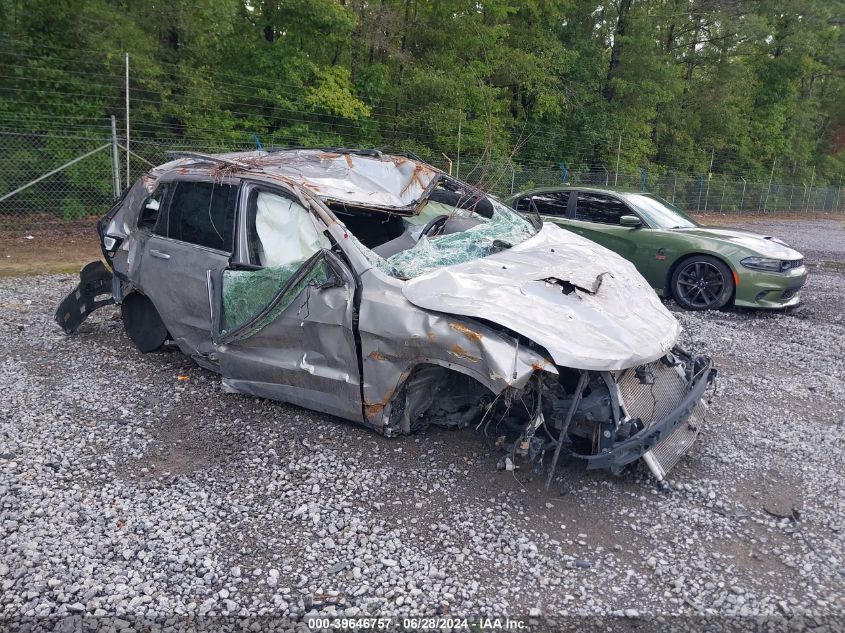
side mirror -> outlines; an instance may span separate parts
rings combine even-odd
[[[634,228],[642,226],[642,221],[639,217],[632,215],[622,215],[619,220],[620,225],[627,227]]]

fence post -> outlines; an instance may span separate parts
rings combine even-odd
[[[456,178],[460,180],[460,163],[461,141],[462,114],[462,110],[463,109],[459,108],[459,117],[457,135],[457,146],[456,169]]]
[[[765,201],[763,207],[763,212],[765,213],[767,208],[767,204],[770,193],[776,159],[777,158],[773,159],[772,168],[770,174],[770,178],[767,189],[766,194]]]
[[[129,80],[129,55],[127,51],[125,55],[125,129],[126,169],[126,177],[127,187],[131,183],[130,160],[130,125]]]
[[[838,211],[839,209],[839,203],[840,195],[842,187],[842,174],[840,174],[839,184],[837,189],[836,202],[834,206],[834,209]]]
[[[120,166],[116,127],[116,119],[113,114],[111,117],[111,134],[112,156],[113,180],[114,196],[116,200],[120,195],[122,190],[121,183]]]
[[[705,198],[704,207],[705,211],[707,210],[709,195],[709,187],[712,176],[712,169],[715,149],[711,149],[711,159],[709,165],[707,177],[707,181]]]
[[[813,166],[810,185],[809,186],[807,200],[807,210],[810,210],[810,203],[814,181],[815,173],[815,166]]]
[[[701,211],[701,196],[704,186],[703,180],[703,176],[699,175],[699,183],[698,190],[699,188],[697,203],[697,211]]]
[[[788,206],[788,210],[791,212],[793,210],[793,206],[794,186],[794,182],[791,186],[791,190],[789,202]]]
[[[621,148],[622,136],[620,133],[619,138],[617,152],[617,156],[615,176],[614,185],[616,187],[618,183],[619,167],[620,162]]]
[[[746,179],[743,177],[739,177],[742,179],[743,183],[742,193],[741,197],[741,201],[739,206],[739,210],[741,213],[743,209],[744,199],[746,188]]]
[[[676,172],[673,172],[673,180],[672,197],[672,201],[673,205],[675,201],[676,190],[677,180],[677,176]]]
[[[723,183],[723,188],[720,203],[719,212],[722,213],[723,209],[723,204],[725,195],[726,183],[726,177]]]

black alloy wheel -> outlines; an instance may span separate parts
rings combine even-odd
[[[682,262],[675,271],[672,277],[672,289],[675,300],[682,307],[689,310],[716,310],[725,306],[730,300],[734,290],[733,276],[729,268],[721,261],[713,257],[701,255],[693,257]]]

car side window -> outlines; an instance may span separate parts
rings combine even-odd
[[[236,204],[238,191],[237,186],[207,182],[195,182],[181,181],[176,184],[169,206],[166,222],[159,222],[156,228],[157,233],[173,239],[226,252],[232,252]]]
[[[527,196],[517,200],[514,207],[516,211],[524,213],[531,210],[531,196]]]
[[[536,209],[539,214],[549,216],[566,217],[570,193],[567,190],[562,192],[544,193],[534,195],[532,201]]]
[[[161,183],[152,194],[145,199],[138,217],[138,227],[152,229],[156,226],[158,219],[166,213],[164,213],[171,188],[171,183]]]
[[[320,286],[329,282],[333,275],[328,264],[317,254],[331,248],[331,242],[322,232],[311,213],[293,198],[264,191],[254,191],[249,198],[248,212],[250,239],[250,258],[253,264],[263,267],[255,270],[225,270],[223,274],[223,330],[230,333],[249,323],[269,306],[273,306],[271,311],[242,335],[250,336],[274,320],[308,286]],[[280,295],[289,283],[293,285]]]
[[[249,220],[251,257],[252,263],[267,267],[297,267],[320,250],[331,248],[331,243],[319,229],[311,213],[298,202],[292,198],[264,191],[256,191],[250,196],[248,216]]]
[[[620,222],[620,217],[624,215],[631,215],[632,213],[622,202],[615,198],[605,195],[587,192],[579,192],[577,201],[577,205],[575,219],[585,221],[606,224],[618,225]]]

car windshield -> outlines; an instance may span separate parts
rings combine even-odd
[[[437,200],[432,195],[417,215],[403,218],[404,232],[399,238],[371,249],[364,244],[361,235],[355,235],[359,246],[371,263],[387,274],[402,279],[410,279],[440,267],[457,264],[485,257],[510,248],[530,238],[540,230],[541,224],[519,214],[494,198],[487,196],[475,198],[470,208],[461,203],[454,204],[443,200]],[[425,227],[438,218],[448,219],[442,230],[436,230],[424,235]],[[390,248],[395,244],[399,248]]]
[[[627,194],[626,199],[643,217],[650,226],[663,229],[686,228],[695,227],[699,225],[680,209],[662,198],[652,194]]]

